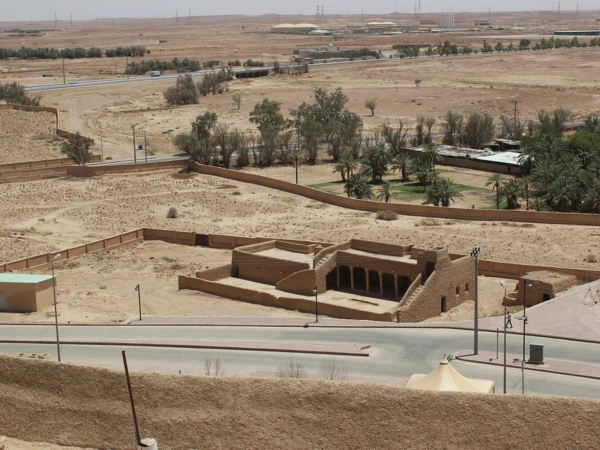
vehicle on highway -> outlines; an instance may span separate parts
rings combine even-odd
[[[68,84],[77,84],[77,81],[73,80],[72,80],[68,82],[70,83]]]
[[[161,71],[152,71],[151,73],[151,77],[157,77],[161,76]]]

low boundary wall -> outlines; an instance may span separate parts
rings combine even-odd
[[[152,171],[166,169],[178,169],[188,167],[188,160],[179,160],[175,161],[170,161],[154,162],[131,164],[122,164],[95,166],[67,166],[67,172],[69,176],[80,177],[91,177],[104,174],[121,173],[131,173]]]
[[[43,160],[3,164],[0,165],[0,175],[1,175],[7,172],[11,172],[23,170],[44,168],[49,167],[55,167],[75,165],[75,161],[69,158],[59,158],[55,159]],[[92,155],[89,162],[101,162],[101,156],[99,155]]]
[[[192,170],[202,174],[220,177],[280,190],[305,197],[325,203],[346,208],[374,212],[382,210],[391,210],[402,215],[473,221],[496,221],[575,225],[600,226],[600,215],[589,214],[527,211],[487,210],[480,209],[450,208],[420,205],[413,205],[398,203],[383,203],[372,201],[349,198],[328,193],[304,186],[255,174],[210,166],[202,165],[190,160],[189,165]]]
[[[61,257],[56,261],[61,261],[96,252],[118,247],[135,241],[139,239],[143,239],[143,229],[138,229],[104,239],[58,251],[33,256],[19,260],[6,263],[0,265],[0,273],[16,270],[25,270],[48,266],[56,255],[60,253]]]

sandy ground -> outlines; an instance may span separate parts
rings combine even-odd
[[[60,140],[56,135],[56,119],[54,114],[46,112],[28,112],[12,110],[0,110],[0,164],[59,158],[63,157],[59,146]]]
[[[95,450],[88,447],[85,448],[81,447],[63,446],[54,444],[37,442],[29,442],[21,440],[9,438],[5,438],[3,441],[0,437],[0,448],[3,448],[3,450],[41,450],[39,449],[48,450]],[[1,446],[4,444],[4,447]]]
[[[132,373],[132,381],[141,433],[155,437],[160,448],[177,450],[195,448],[237,449],[378,448],[392,449],[415,448],[477,449],[486,448],[596,448],[600,435],[598,427],[590,426],[597,418],[600,405],[597,401],[514,395],[494,395],[415,391],[381,385],[309,380],[206,377]],[[68,445],[123,449],[132,447],[134,435],[125,379],[122,372],[0,356],[0,420],[4,434],[33,442],[44,441]],[[514,431],[533,420],[536,424],[520,434]]]

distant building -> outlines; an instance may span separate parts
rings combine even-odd
[[[441,18],[440,23],[441,28],[449,29],[453,29],[455,25],[454,17],[454,13],[443,13]]]
[[[272,27],[271,30],[272,33],[297,34],[307,34],[314,30],[317,30],[321,28],[316,25],[308,23],[290,24],[292,23],[286,23],[282,24],[279,24]]]
[[[19,274],[9,273],[0,273],[0,311],[9,312],[36,312],[48,306],[53,304],[53,280],[51,276],[45,275]]]
[[[320,312],[331,317],[402,322],[418,322],[445,312],[474,297],[474,260],[468,256],[451,258],[446,249],[421,250],[409,245],[403,246],[353,239],[343,243],[327,247],[316,244],[302,244],[276,240],[235,248],[233,252],[231,264],[197,273],[196,277],[179,276],[179,289],[193,289],[224,297],[309,312],[315,309],[315,293],[319,294],[318,307]]]

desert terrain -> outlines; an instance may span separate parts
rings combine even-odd
[[[377,221],[372,213],[346,210],[266,188],[205,176],[164,171],[150,174],[113,175],[89,179],[61,179],[0,186],[0,260],[7,261],[75,245],[144,226],[201,232],[303,239],[336,243],[354,237],[428,248],[444,246],[454,253],[467,254],[475,244],[482,246],[484,259],[597,269],[598,263],[585,262],[589,253],[599,254],[593,227],[465,222],[407,217],[391,222]],[[598,48],[589,48],[375,62],[331,68],[315,68],[303,76],[283,75],[231,81],[228,93],[201,97],[198,105],[167,107],[163,93],[174,81],[160,78],[141,83],[83,87],[43,92],[42,104],[59,109],[59,127],[95,138],[97,154],[101,135],[105,157],[128,158],[132,157],[131,124],[147,134],[149,148],[158,156],[177,153],[171,139],[178,133],[189,132],[194,117],[210,109],[218,114],[221,121],[249,136],[258,132],[248,117],[255,104],[267,98],[281,102],[284,113],[311,99],[314,88],[343,89],[349,99],[348,108],[362,115],[366,133],[376,133],[382,122],[401,119],[412,125],[418,115],[432,115],[439,122],[448,108],[467,114],[473,110],[486,111],[498,118],[501,113],[511,114],[513,100],[517,100],[521,120],[534,118],[538,109],[569,108],[577,118],[600,112]],[[460,44],[481,45],[482,33],[465,32],[408,34],[399,36],[356,36],[340,37],[262,34],[277,22],[273,17],[201,19],[179,22],[122,20],[79,23],[37,36],[0,35],[0,46],[89,46],[146,45],[151,51],[149,58],[167,59],[168,55],[206,60],[258,59],[268,62],[289,60],[294,49],[334,45],[346,48],[390,49],[393,42],[434,43],[447,39]],[[131,296],[131,278],[149,287],[148,313],[164,314],[166,297],[180,298],[180,314],[207,314],[261,315],[264,310],[253,305],[239,305],[194,294],[200,301],[191,308],[184,294],[173,292],[176,273],[188,273],[228,260],[227,255],[200,250],[161,248],[152,242],[112,252],[104,260],[92,255],[62,267],[61,301],[73,305],[73,313],[62,312],[65,321],[124,321],[135,312],[135,302],[117,313],[118,298]],[[57,156],[56,145],[31,145],[31,135],[44,134],[52,124],[43,113],[34,127],[30,113],[9,112],[0,142],[0,161],[12,159],[16,141],[25,148],[23,158],[41,159]],[[1,79],[30,85],[53,82],[41,75],[56,71],[59,60],[19,61],[0,61]],[[486,173],[444,168],[444,175],[476,189],[452,205],[463,207],[491,207],[493,200]],[[118,58],[67,60],[69,80],[121,77]],[[540,39],[557,27],[545,21],[551,16],[506,15],[493,17],[503,26],[523,25]],[[323,151],[318,165],[300,167],[300,183],[313,186],[339,180]],[[275,167],[266,169],[244,169],[293,182],[293,167]],[[524,32],[486,30],[484,38],[518,42]],[[379,100],[373,117],[363,105],[369,97]],[[111,273],[115,281],[112,286],[97,279],[98,272]],[[238,110],[231,98],[232,92],[242,92],[242,107]],[[166,219],[169,207],[177,208],[178,219]],[[340,26],[346,19],[336,18],[322,26]],[[477,17],[464,15],[460,20],[469,25]],[[501,296],[494,280],[493,296],[498,302]],[[48,321],[44,312],[28,320]],[[323,188],[341,194],[340,185]],[[118,63],[115,71],[101,65]],[[421,203],[421,198],[395,200]],[[413,82],[416,78],[423,80],[418,89]],[[91,306],[78,315],[83,303]],[[158,287],[164,277],[164,292]],[[489,314],[497,308],[491,304]]]
[[[238,449],[375,448],[455,449],[514,448],[540,449],[549,448],[595,448],[600,437],[597,427],[591,426],[599,415],[599,403],[595,401],[512,395],[508,396],[437,392],[422,392],[376,385],[305,380],[276,380],[186,376],[133,373],[132,382],[142,437],[156,437],[160,449],[209,448]],[[133,448],[135,439],[125,379],[122,372],[0,356],[0,392],[2,433],[32,442],[46,440],[63,445],[90,446],[105,448]],[[526,432],[516,432],[525,422],[531,425]]]
[[[156,437],[161,448],[592,448],[597,447],[598,402],[535,397],[426,393],[373,385],[295,380],[269,380],[133,374],[133,383],[143,435]],[[164,170],[158,172],[0,184],[0,261],[9,261],[85,243],[141,227],[224,234],[312,240],[337,243],[354,237],[422,248],[445,247],[451,252],[466,254],[476,245],[482,246],[481,259],[593,269],[600,267],[585,257],[600,254],[596,227],[487,222],[471,222],[405,217],[389,222],[377,220],[374,214],[340,208],[263,187],[208,176]],[[42,92],[42,105],[59,109],[60,128],[93,137],[97,148],[102,135],[104,157],[132,158],[131,124],[147,134],[149,147],[158,157],[177,153],[171,138],[189,130],[194,117],[208,110],[218,113],[220,121],[249,135],[257,133],[248,116],[255,104],[266,98],[280,102],[285,112],[310,99],[315,87],[342,88],[349,98],[348,108],[362,115],[367,133],[375,133],[384,120],[414,122],[417,115],[431,115],[439,122],[449,108],[466,114],[475,109],[498,116],[512,113],[512,101],[517,101],[521,120],[532,119],[538,109],[569,108],[578,118],[600,113],[599,48],[591,48],[377,62],[334,68],[311,68],[308,74],[231,81],[228,93],[201,98],[198,105],[167,107],[162,92],[175,82],[159,78],[148,82]],[[558,27],[593,27],[595,16],[590,13],[582,21],[562,24],[549,23],[556,13],[494,13],[494,25],[524,29],[375,36],[322,37],[270,35],[264,32],[277,23],[309,21],[313,18],[280,16],[192,18],[74,22],[36,36],[0,35],[0,48],[146,45],[152,59],[246,60],[289,61],[293,49],[323,47],[390,49],[395,42],[481,44],[482,40],[516,42],[524,36],[547,37]],[[177,277],[230,262],[230,252],[147,241],[56,264],[60,323],[120,323],[137,318],[137,283],[141,286],[144,315],[306,317],[301,313],[222,299],[195,292],[177,292]],[[106,370],[0,356],[0,433],[12,437],[6,441],[9,450],[81,448],[131,448],[135,442],[123,374]],[[0,111],[0,163],[60,157],[49,115]],[[0,82],[19,81],[27,86],[62,82],[62,61],[0,61]],[[124,77],[125,58],[66,61],[66,81]],[[503,292],[498,279],[481,277],[481,316],[498,315]],[[317,166],[300,166],[300,183],[314,185],[338,180],[324,152]],[[32,314],[2,314],[2,323],[52,323],[54,313],[50,309]],[[449,170],[444,173],[459,183],[487,190],[485,173]],[[430,321],[466,320],[474,314],[470,301]],[[456,206],[489,207],[491,193],[481,192],[457,201]],[[293,182],[293,167],[246,170]],[[330,16],[321,24],[327,28],[360,21],[357,17]],[[466,28],[488,14],[457,14],[457,24]],[[378,99],[374,116],[364,107],[365,99]],[[241,92],[242,106],[238,111],[230,95]],[[54,23],[20,25],[24,28],[54,28]],[[411,15],[397,15],[394,20],[410,23]],[[177,208],[178,218],[166,218],[170,207]],[[522,433],[523,423],[535,424]]]

